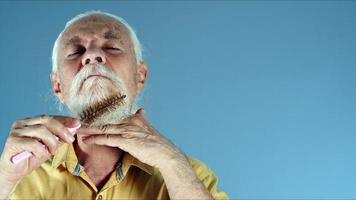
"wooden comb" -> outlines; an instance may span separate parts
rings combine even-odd
[[[127,95],[117,96],[119,95],[115,95],[108,97],[103,100],[96,103],[95,104],[88,107],[82,111],[79,115],[81,122],[85,124],[89,124],[89,125],[104,114],[113,110],[114,110],[124,104],[124,101],[123,101],[126,96]]]

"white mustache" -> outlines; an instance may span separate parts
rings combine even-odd
[[[119,77],[111,71],[104,65],[92,65],[88,66],[84,66],[74,78],[70,89],[70,93],[73,94],[78,94],[82,87],[85,81],[92,76],[96,75],[100,75],[102,77],[117,83],[118,85],[123,86],[123,82],[122,82],[120,77]]]
[[[111,81],[113,80],[109,78],[108,77],[103,75],[99,73],[94,73],[89,75],[85,78],[84,78],[80,85],[79,89],[77,90],[80,91],[81,90],[85,81],[90,78],[94,76],[107,79]]]
[[[100,77],[109,79],[109,78],[99,73],[93,73],[95,74],[91,74],[83,80],[83,82],[89,78],[93,76],[99,76]]]
[[[85,109],[94,104],[112,95],[127,95],[122,106],[96,120],[92,125],[94,126],[102,124],[113,123],[119,120],[131,115],[133,111],[132,108],[131,97],[128,92],[128,88],[124,81],[125,79],[111,71],[107,66],[103,65],[89,65],[83,67],[77,74],[74,78],[71,84],[69,98],[67,106],[74,116],[79,117],[80,113]],[[91,76],[100,76],[100,79],[96,80],[95,78],[90,79]],[[106,81],[110,79],[110,83]]]

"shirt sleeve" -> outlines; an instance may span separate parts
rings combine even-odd
[[[39,192],[38,188],[36,188],[36,179],[35,181],[31,181],[29,178],[25,177],[16,185],[16,186],[12,193],[10,195],[9,199],[14,200],[20,199],[18,200],[27,199],[42,199],[42,198]]]
[[[214,173],[207,165],[200,161],[194,158],[189,157],[189,160],[198,177],[214,198],[216,200],[227,200],[228,198],[227,194],[225,192],[221,191],[218,190],[218,179],[216,175]]]

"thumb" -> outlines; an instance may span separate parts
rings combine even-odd
[[[65,126],[71,134],[74,134],[76,130],[80,128],[81,127],[81,123],[80,120],[79,120],[75,118],[63,116],[56,116],[55,118]]]
[[[137,110],[136,113],[137,114],[142,115],[146,114],[145,113],[143,108],[141,108]]]
[[[81,124],[80,120],[72,117],[62,116],[54,116],[54,118],[65,126],[65,127],[70,128],[76,127],[80,125],[78,124]]]
[[[74,134],[76,130],[78,130],[81,126],[80,122],[77,126],[69,128],[67,128],[70,133],[73,134]]]

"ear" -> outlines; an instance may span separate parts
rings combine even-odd
[[[61,86],[58,75],[56,72],[52,72],[50,75],[50,77],[52,85],[52,89],[55,94],[62,103],[64,102],[63,97],[62,91],[61,90]]]
[[[143,62],[139,64],[137,70],[136,77],[137,75],[136,79],[137,83],[138,91],[142,91],[144,87],[145,82],[147,78],[147,70],[148,72],[147,65]]]

